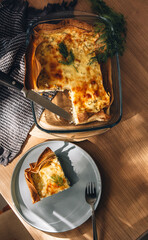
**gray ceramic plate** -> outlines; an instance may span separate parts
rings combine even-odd
[[[15,168],[12,177],[11,187],[11,191],[12,199],[17,210],[21,217],[32,226],[43,231],[48,232],[62,232],[70,230],[75,228],[79,226],[87,220],[91,215],[91,211],[90,206],[86,203],[85,198],[85,187],[88,182],[92,181],[96,183],[97,189],[97,200],[95,206],[96,208],[100,200],[102,186],[100,174],[96,165],[93,160],[88,153],[73,143],[61,141],[49,141],[40,144],[32,148],[20,159]],[[54,151],[58,157],[61,163],[65,173],[68,179],[70,180],[71,186],[69,189],[44,199],[39,202],[32,204],[30,193],[25,180],[24,174],[24,170],[29,167],[29,163],[36,162],[39,156],[43,151],[46,147],[50,147]]]

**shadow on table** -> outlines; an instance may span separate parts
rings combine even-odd
[[[140,236],[135,240],[148,240],[148,231],[145,232]]]

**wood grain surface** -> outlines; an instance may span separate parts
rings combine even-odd
[[[96,136],[84,141],[75,143],[90,154],[99,168],[102,178],[103,187],[101,200],[96,212],[96,218],[98,235],[98,239],[103,240],[135,240],[144,232],[148,229],[148,113],[147,109],[148,103],[148,26],[147,22],[148,16],[148,1],[142,0],[120,0],[104,1],[111,7],[125,15],[128,30],[126,48],[124,55],[120,58],[120,62],[122,83],[123,105],[123,116],[121,122],[109,131],[101,135]],[[27,229],[35,240],[67,239],[92,240],[92,228],[90,219],[74,230],[63,233],[50,234],[44,233],[32,227],[26,223],[18,216]],[[12,173],[16,164],[22,155],[31,147],[48,139],[46,138],[39,138],[32,136],[27,139],[20,155],[10,164],[6,167],[0,166],[0,177],[1,181],[0,188],[1,193],[17,215],[16,211],[11,198],[11,190],[10,188]],[[79,10],[90,11],[90,1],[79,0],[76,9]],[[38,8],[42,8],[49,2],[56,2],[54,1],[39,1],[31,0],[30,5]]]

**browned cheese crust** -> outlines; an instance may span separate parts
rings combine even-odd
[[[105,91],[103,84],[103,80],[101,68],[97,61],[91,64],[89,61],[94,55],[95,50],[102,44],[99,39],[100,35],[94,31],[93,26],[89,25],[89,24],[72,19],[66,19],[57,24],[39,24],[34,30],[34,34],[26,52],[25,60],[26,64],[25,87],[28,89],[32,89],[38,92],[54,90],[59,91],[69,90],[69,98],[71,98],[73,119],[75,124],[82,124],[94,121],[106,121],[110,118],[110,114],[105,112],[110,106],[112,97],[113,100],[113,94]],[[59,50],[59,44],[63,41],[68,50],[68,53],[72,52],[74,56],[74,61],[70,64],[63,63],[65,60]],[[111,62],[109,59],[107,72],[110,83],[111,83]]]

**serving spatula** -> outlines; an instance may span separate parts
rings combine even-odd
[[[50,101],[50,100],[33,91],[34,90],[27,90],[22,83],[19,82],[12,78],[12,77],[1,71],[0,72],[0,83],[5,86],[14,88],[23,93],[24,96],[30,100],[33,101],[38,104],[59,116],[69,121],[73,120],[72,119],[72,116],[66,111]]]

